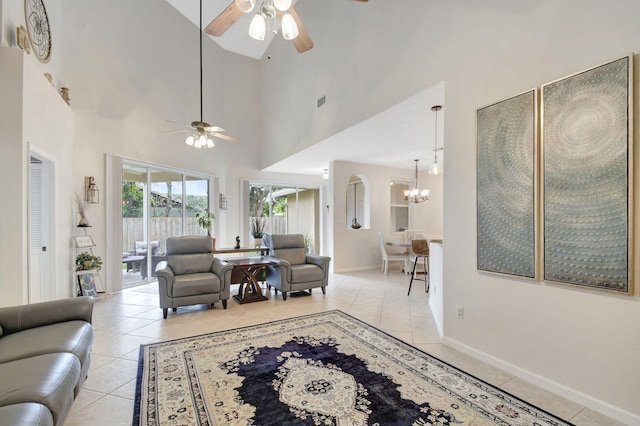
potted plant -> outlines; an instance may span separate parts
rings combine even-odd
[[[215,251],[215,238],[211,237],[211,226],[212,226],[213,220],[215,220],[215,215],[207,209],[205,209],[204,212],[200,212],[196,213],[195,217],[197,220],[198,225],[207,231],[207,236],[212,238],[212,251]]]
[[[82,252],[76,256],[75,265],[75,270],[77,275],[78,285],[78,295],[96,296],[97,294],[95,281],[95,277],[102,266],[102,261],[100,257],[87,252]]]
[[[261,247],[262,243],[263,233],[264,235],[265,222],[264,217],[251,217],[251,223],[250,221],[251,229],[251,235],[253,239],[254,243],[254,247]]]
[[[306,250],[308,254],[311,254],[311,252],[313,241],[312,237],[308,234],[305,234],[304,237],[304,243]]]
[[[211,237],[211,228],[213,220],[215,220],[215,215],[206,208],[204,212],[200,212],[195,215],[198,225],[207,230],[207,235]]]
[[[102,265],[102,261],[99,256],[95,256],[87,252],[84,252],[77,255],[75,263],[75,271],[83,271],[100,270]]]

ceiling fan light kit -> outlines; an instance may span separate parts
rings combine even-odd
[[[256,2],[255,0],[235,0],[235,2],[239,9],[244,13],[248,13],[252,11],[254,9]]]
[[[250,37],[260,41],[265,41],[267,29],[271,30],[275,35],[278,31],[278,17],[280,17],[283,36],[286,40],[291,40],[294,46],[300,54],[313,48],[314,44],[299,17],[292,4],[292,0],[262,0],[261,4],[251,21],[248,32]],[[221,36],[245,14],[251,13],[256,7],[256,0],[232,0],[230,4],[204,29],[207,34],[217,37]],[[350,0],[360,2],[366,2],[369,0]]]
[[[294,19],[289,13],[285,13],[282,17],[281,25],[283,37],[286,40],[292,40],[299,36],[299,31]]]
[[[292,0],[274,0],[274,6],[279,10],[283,12],[286,12],[292,5]]]
[[[199,36],[199,50],[200,72],[200,120],[191,122],[190,126],[192,130],[187,131],[191,133],[185,140],[185,144],[191,147],[199,149],[206,148],[214,148],[215,144],[212,138],[214,137],[233,142],[239,142],[238,138],[220,133],[226,131],[222,128],[217,126],[212,126],[208,123],[203,121],[203,77],[202,54],[202,39],[203,35],[202,26],[202,0],[200,0],[200,13]],[[255,0],[244,2],[249,3],[253,2],[255,5]]]
[[[294,8],[291,0],[262,0],[259,7],[256,7],[256,0],[233,0],[205,29],[206,33],[216,37],[220,37],[245,14],[256,11],[250,23],[248,33],[250,37],[257,40],[264,41],[268,30],[276,34],[281,28],[284,40],[291,40],[297,51],[303,53],[313,48],[314,44]]]
[[[263,41],[266,36],[267,26],[275,35],[278,31],[278,27],[277,16],[280,15],[282,32],[284,40],[292,40],[299,36],[299,31],[298,26],[293,16],[288,11],[292,5],[292,0],[264,0],[260,7],[258,12],[254,15],[250,24],[248,33],[250,37],[259,41]],[[235,0],[237,5],[244,13],[248,13],[252,11],[253,7],[250,8],[246,7],[247,0]],[[243,7],[239,6],[242,2]]]
[[[266,32],[266,19],[262,14],[258,13],[252,18],[252,20],[250,24],[248,33],[250,37],[256,40],[261,41],[265,40]]]

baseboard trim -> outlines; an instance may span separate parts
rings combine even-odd
[[[338,274],[352,272],[357,272],[375,269],[380,269],[380,264],[373,266],[367,266],[352,268],[344,268],[334,269],[334,271],[333,272]]]
[[[633,425],[640,426],[640,416],[575,390],[517,366],[509,363],[450,338],[444,336],[443,344],[464,353],[529,382],[539,387],[605,415],[626,425]]]

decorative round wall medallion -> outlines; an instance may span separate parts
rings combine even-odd
[[[46,11],[43,0],[25,0],[25,17],[28,35],[34,54],[41,62],[46,63],[50,60],[51,54],[51,37],[48,17]]]

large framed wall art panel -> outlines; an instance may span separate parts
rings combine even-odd
[[[632,182],[632,56],[628,56],[542,86],[541,142],[542,168],[542,251],[544,280],[625,294],[633,294],[632,252]]]
[[[538,90],[534,89],[477,110],[477,269],[481,271],[519,276],[533,279],[537,279],[537,199],[536,195],[537,165]]]

